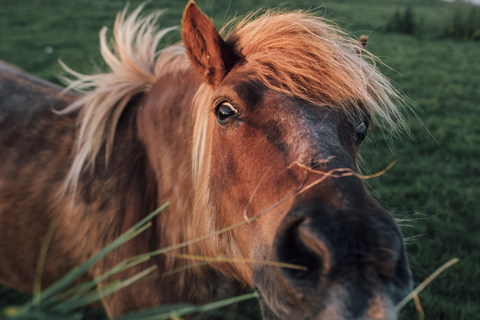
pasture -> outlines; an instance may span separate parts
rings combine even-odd
[[[402,230],[407,240],[407,252],[416,285],[440,266],[455,256],[461,260],[428,286],[419,296],[426,319],[480,319],[480,200],[480,42],[471,40],[454,40],[442,35],[455,10],[455,4],[431,0],[408,1],[370,0],[319,1],[300,0],[282,2],[282,8],[313,9],[358,36],[364,34],[369,36],[367,48],[391,68],[377,65],[416,105],[415,111],[421,121],[411,112],[408,116],[413,138],[406,136],[390,138],[374,127],[362,146],[360,166],[363,174],[379,172],[396,158],[401,159],[390,171],[378,178],[366,182],[369,190],[385,209],[401,222]],[[116,13],[124,7],[125,1],[100,0],[96,1],[25,0],[20,2],[0,0],[0,59],[42,78],[59,84],[57,75],[64,74],[58,63],[58,58],[78,72],[91,73],[104,68],[99,55],[98,32],[105,24],[111,32]],[[235,15],[242,15],[258,8],[258,3],[247,0],[243,2],[199,0],[198,5],[219,27]],[[404,12],[408,6],[412,8],[417,29],[416,34],[385,33],[385,28],[395,11]],[[186,2],[157,0],[148,4],[145,9],[166,8],[161,26],[179,25]],[[1,286],[0,291],[0,307],[21,303],[29,297]],[[411,302],[401,313],[400,319],[414,319],[419,316]],[[277,1],[264,1],[263,8],[278,7]],[[180,39],[180,32],[173,32],[168,40],[172,43]],[[143,1],[130,1],[131,8],[135,8]]]

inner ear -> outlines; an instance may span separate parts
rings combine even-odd
[[[182,38],[189,58],[197,74],[206,82],[214,87],[218,86],[225,76],[233,67],[238,60],[233,48],[227,44],[225,42],[218,32],[213,23],[208,17],[201,12],[193,1],[189,1],[184,13],[182,23]]]

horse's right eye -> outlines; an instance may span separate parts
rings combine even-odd
[[[220,122],[222,122],[233,116],[237,114],[238,111],[229,103],[227,102],[223,102],[222,104],[217,107],[216,112],[217,120]]]
[[[367,134],[368,125],[368,121],[365,120],[356,127],[355,138],[354,136],[355,143],[359,146],[361,143],[365,138]]]

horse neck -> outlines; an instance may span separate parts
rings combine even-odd
[[[94,170],[85,170],[80,177],[77,193],[75,197],[75,209],[78,217],[87,216],[90,211],[98,212],[106,221],[105,231],[99,226],[99,234],[104,233],[106,242],[99,245],[106,245],[119,234],[124,232],[134,225],[142,218],[154,210],[158,205],[156,199],[156,185],[152,174],[153,170],[149,164],[145,148],[138,136],[137,119],[139,111],[145,99],[141,94],[133,97],[124,110],[116,126],[114,143],[107,162],[105,148],[104,146],[96,156]],[[62,198],[64,203],[69,203],[69,198]],[[76,215],[71,214],[69,219]],[[107,228],[112,231],[108,233]],[[109,237],[110,233],[115,234]]]
[[[180,243],[193,238],[191,219],[193,196],[192,183],[191,141],[193,128],[192,121],[192,101],[200,83],[192,70],[185,70],[174,73],[168,73],[163,76],[153,85],[143,106],[139,112],[137,120],[139,131],[139,136],[146,148],[149,162],[154,171],[157,184],[157,201],[159,205],[168,201],[169,205],[165,211],[161,213],[161,218],[157,229],[161,247]],[[185,248],[182,252],[188,252]]]

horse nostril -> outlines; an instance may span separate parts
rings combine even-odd
[[[282,237],[278,240],[277,251],[277,257],[282,262],[306,267],[308,270],[303,270],[284,268],[282,270],[287,276],[293,280],[298,280],[307,282],[316,285],[322,275],[327,273],[330,268],[331,263],[330,254],[327,247],[324,242],[319,239],[318,236],[312,233],[308,225],[309,219],[303,219],[291,225],[285,232]]]

